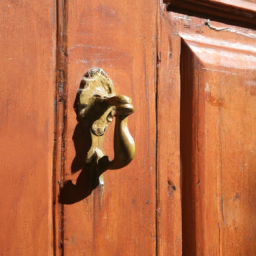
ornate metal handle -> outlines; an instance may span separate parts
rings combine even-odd
[[[135,156],[135,144],[133,139],[128,130],[128,116],[134,112],[134,108],[131,99],[123,95],[116,96],[115,90],[112,82],[101,68],[91,68],[85,75],[82,80],[78,94],[76,106],[77,120],[82,123],[85,129],[90,129],[91,138],[92,140],[91,147],[87,154],[86,162],[91,171],[99,178],[99,184],[104,184],[102,173],[108,169],[119,169],[129,164]],[[104,135],[108,126],[112,121],[114,116],[116,117],[114,137],[114,158],[111,162],[105,154],[103,149]]]

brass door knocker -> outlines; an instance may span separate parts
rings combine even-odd
[[[78,92],[76,107],[77,119],[85,128],[90,128],[90,133],[92,141],[90,149],[87,153],[86,163],[95,177],[99,177],[99,184],[103,186],[104,182],[102,173],[109,169],[119,169],[129,164],[135,156],[135,143],[129,132],[127,123],[128,121],[128,116],[134,112],[134,108],[131,99],[123,95],[116,96],[115,90],[112,82],[107,75],[102,69],[96,67],[91,69],[86,73],[81,82],[80,88]],[[114,116],[116,119],[114,137],[114,158],[111,162],[105,154],[103,149],[104,135],[108,126],[112,121]]]

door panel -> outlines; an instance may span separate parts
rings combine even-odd
[[[56,24],[55,20],[56,14],[55,3],[51,1],[35,2],[23,0],[24,1],[0,1],[1,20],[0,27],[0,51],[1,59],[0,68],[1,72],[0,107],[0,172],[1,176],[0,183],[0,224],[1,228],[0,237],[0,255],[51,255],[53,251],[52,198],[52,172],[54,129],[54,108]]]
[[[62,175],[61,179],[60,200],[59,216],[62,220],[56,230],[61,230],[58,247],[60,254],[69,255],[155,255],[156,232],[155,223],[155,195],[156,129],[155,96],[156,74],[155,68],[156,56],[156,38],[157,0],[149,1],[146,6],[142,1],[121,1],[72,1],[64,6],[63,18],[66,22],[64,32],[66,38],[62,46],[67,48],[63,57],[64,77],[64,98],[66,103],[64,113],[65,130],[62,157]],[[102,68],[113,81],[117,94],[123,94],[132,98],[136,113],[129,117],[129,129],[135,140],[136,148],[136,154],[134,160],[125,168],[104,173],[105,184],[102,190],[98,187],[92,187],[89,171],[85,166],[86,155],[90,145],[90,139],[77,122],[74,104],[82,77],[89,69],[96,66]],[[113,123],[108,129],[104,146],[106,154],[113,159]]]
[[[181,51],[181,150],[183,181],[183,237],[185,252],[191,255],[192,244],[195,243],[197,253],[215,255],[219,254],[228,255],[255,255],[255,247],[251,241],[255,239],[256,234],[255,209],[255,180],[256,176],[255,169],[256,163],[254,155],[255,147],[255,122],[256,116],[255,88],[255,79],[256,57],[255,52],[245,52],[235,49],[183,41]],[[195,240],[190,238],[194,236]]]
[[[256,121],[255,84],[256,52],[255,43],[256,33],[250,30],[218,23],[174,13],[163,13],[165,28],[169,33],[169,45],[165,45],[164,51],[169,57],[163,64],[168,67],[169,62],[173,63],[173,73],[177,74],[175,69],[179,69],[180,79],[176,78],[172,80],[173,84],[181,88],[180,109],[180,130],[182,217],[183,255],[252,255],[256,254],[253,242],[256,236],[255,207],[255,188],[256,168],[255,156],[255,127]],[[227,28],[226,31],[218,31],[218,28]],[[159,87],[160,92],[168,89]],[[166,73],[165,77],[175,77]],[[165,35],[161,34],[164,40]],[[180,63],[176,60],[180,59]]]

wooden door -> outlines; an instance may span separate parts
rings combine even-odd
[[[95,256],[134,255],[185,255],[256,255],[254,243],[256,236],[255,206],[256,163],[255,159],[256,93],[256,5],[254,1],[180,0],[162,2],[157,0],[143,1],[98,1],[43,1],[36,3],[25,0],[15,1],[5,1],[0,2],[2,22],[0,26],[1,78],[1,90],[0,143],[1,161],[0,255],[91,255]],[[82,78],[89,69],[96,66],[102,68],[113,81],[117,94],[123,94],[132,98],[136,113],[129,117],[129,128],[136,145],[136,155],[132,162],[122,170],[107,170],[104,174],[105,185],[100,187],[91,183],[91,175],[84,162],[91,143],[82,127],[77,121],[74,105]],[[107,155],[113,159],[113,142],[114,124],[107,131],[104,146]]]

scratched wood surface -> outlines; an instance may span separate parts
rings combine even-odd
[[[169,34],[169,45],[163,42],[162,49],[165,55],[161,57],[168,69],[168,63],[172,63],[171,69],[173,74],[165,73],[162,78],[170,82],[174,88],[174,92],[180,88],[180,131],[182,218],[182,247],[183,255],[256,255],[255,243],[256,235],[255,202],[256,194],[255,186],[256,175],[255,146],[256,136],[255,131],[256,121],[255,81],[256,47],[255,42],[256,32],[246,29],[214,22],[207,23],[207,20],[191,17],[176,13],[163,13],[164,21]],[[159,131],[159,146],[167,149],[169,145],[177,143],[172,136],[172,121],[170,128],[163,125],[163,132]],[[173,153],[168,169],[159,159],[159,167],[162,172],[163,180],[168,179],[168,173],[175,172],[179,165]],[[174,183],[176,191],[171,191],[167,184],[161,183],[162,189],[161,200],[175,200],[175,193],[181,188]],[[168,87],[159,86],[159,95],[170,95]],[[172,113],[171,102],[168,109],[165,107],[157,111]],[[167,220],[169,216],[161,211],[160,220]],[[159,244],[160,248],[169,248],[165,241]],[[169,132],[170,141],[163,136],[164,132]],[[221,27],[227,27],[230,31],[217,31]],[[161,231],[163,241],[167,236]],[[169,242],[173,242],[173,237],[169,236]],[[179,121],[174,110],[174,118]],[[158,120],[161,126],[161,113]],[[176,97],[168,99],[175,102]],[[177,73],[181,73],[179,79]]]
[[[163,6],[161,6],[159,23],[160,27],[159,31],[158,60],[157,67],[158,71],[157,112],[157,125],[158,129],[157,144],[157,250],[159,256],[172,255],[181,255],[182,251],[181,212],[180,159],[180,143],[179,139],[180,135],[180,87],[179,54],[180,40],[176,31],[169,25],[168,12],[165,12]]]
[[[1,193],[0,202],[0,255],[52,255],[53,250],[52,245],[52,169],[54,126],[54,97],[55,75],[55,18],[56,14],[55,3],[50,0],[34,2],[25,0],[17,1],[5,1],[0,1],[0,53],[1,57],[0,64],[0,85],[0,157],[0,189]]]
[[[111,0],[97,1],[79,1],[69,1],[64,7],[63,14],[66,22],[63,33],[66,34],[66,41],[62,44],[67,46],[63,58],[65,63],[64,78],[64,96],[66,103],[64,114],[65,130],[63,148],[63,178],[60,182],[60,204],[59,215],[62,220],[58,229],[62,231],[57,247],[57,254],[72,255],[93,255],[97,256],[120,255],[156,255],[156,216],[155,185],[156,144],[156,126],[155,97],[156,75],[155,65],[156,61],[156,41],[157,1],[115,1]],[[104,175],[105,183],[103,191],[92,186],[88,172],[84,166],[86,154],[90,145],[88,137],[77,123],[73,107],[80,82],[84,74],[91,68],[96,66],[102,68],[113,81],[117,94],[123,94],[132,98],[136,113],[129,117],[129,127],[136,144],[136,154],[134,160],[125,168],[113,171],[108,170]],[[108,129],[105,141],[105,151],[112,159],[113,155],[113,124]]]

